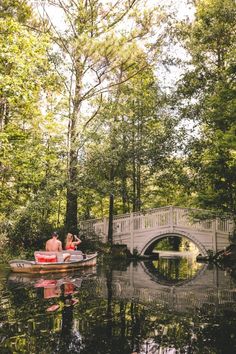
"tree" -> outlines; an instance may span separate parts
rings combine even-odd
[[[235,177],[236,173],[235,156],[236,141],[235,136],[236,127],[235,116],[235,52],[235,40],[236,6],[233,0],[202,0],[196,2],[196,15],[193,23],[182,23],[179,29],[184,47],[190,55],[190,59],[188,63],[188,69],[180,82],[177,93],[181,99],[183,116],[193,120],[199,124],[199,134],[193,138],[188,147],[188,164],[191,168],[192,190],[197,192],[197,201],[198,205],[216,210],[220,214],[225,213],[235,217],[236,206]]]
[[[54,120],[55,108],[52,91],[58,89],[58,81],[50,66],[47,53],[51,44],[48,35],[40,33],[40,31],[31,30],[31,24],[36,25],[31,9],[24,2],[8,0],[1,3],[2,12],[0,18],[0,43],[1,47],[0,60],[0,127],[1,149],[0,159],[1,179],[1,198],[0,217],[1,221],[6,221],[14,227],[22,219],[27,227],[21,229],[25,239],[30,235],[33,240],[31,231],[36,228],[36,225],[48,223],[51,212],[50,206],[61,182],[55,181],[56,170],[60,164],[61,147],[59,147],[61,138],[58,125]]]
[[[114,210],[115,214],[141,210],[150,207],[157,207],[167,202],[167,195],[171,188],[171,184],[175,175],[173,171],[174,160],[172,156],[176,142],[176,126],[178,122],[166,108],[164,96],[156,82],[152,67],[148,67],[118,88],[119,93],[114,91],[105,99],[96,120],[89,125],[87,140],[84,147],[84,158],[80,166],[80,185],[84,188],[84,193],[79,195],[79,202],[82,210],[87,212],[79,215],[90,218],[96,215],[102,217],[108,214],[108,203],[107,196],[112,192],[115,197]],[[173,177],[167,187],[167,173]],[[154,195],[156,190],[158,195]],[[164,189],[163,197],[161,194]]]
[[[139,0],[128,1],[120,0],[115,3],[96,0],[89,1],[85,0],[69,1],[58,0],[53,2],[64,14],[68,26],[64,35],[59,32],[48,14],[47,17],[53,31],[53,37],[69,63],[68,78],[65,82],[68,94],[68,124],[69,128],[68,139],[68,172],[67,195],[66,228],[76,231],[77,227],[78,201],[78,156],[81,145],[81,133],[80,128],[83,123],[84,111],[89,105],[90,100],[95,97],[100,97],[100,104],[93,108],[93,112],[87,122],[91,121],[99,110],[104,94],[132,78],[145,67],[135,64],[143,62],[144,50],[137,50],[137,40],[141,41],[144,48],[150,35],[151,28],[161,22],[165,16],[160,12],[142,9],[143,2]],[[162,34],[152,36],[152,42],[149,42],[145,52],[149,51],[149,59],[151,62],[151,54],[156,53],[160,47]],[[43,14],[47,14],[47,8]]]

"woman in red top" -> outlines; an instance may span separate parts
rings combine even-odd
[[[77,236],[70,233],[68,233],[66,237],[66,241],[65,248],[67,250],[75,250],[77,245],[78,245],[82,242],[81,241]],[[74,236],[76,240],[75,242],[74,240]]]

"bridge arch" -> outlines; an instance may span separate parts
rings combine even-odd
[[[234,226],[232,220],[220,219],[200,220],[197,216],[193,217],[194,213],[199,212],[199,210],[193,209],[183,208],[175,206],[168,206],[149,210],[121,215],[117,215],[113,217],[113,231],[112,240],[113,244],[119,244],[126,245],[131,253],[135,251],[142,255],[154,241],[169,235],[174,235],[187,238],[197,246],[203,255],[207,255],[207,250],[211,250],[214,254],[230,244],[229,235],[232,231]],[[108,242],[108,233],[109,219],[105,217],[101,219],[88,220],[80,223],[81,229],[85,231],[92,231],[97,234],[101,242]]]
[[[187,232],[179,232],[173,231],[175,232],[160,232],[156,234],[156,235],[145,244],[141,251],[141,255],[144,255],[145,253],[152,244],[164,238],[172,236],[181,237],[179,238],[183,237],[195,244],[198,248],[201,254],[203,255],[207,255],[207,251],[203,244],[198,240],[191,234]]]

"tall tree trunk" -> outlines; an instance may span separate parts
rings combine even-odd
[[[9,120],[9,106],[5,98],[0,96],[0,130],[3,131],[5,126],[8,124]]]
[[[121,171],[121,179],[122,197],[122,211],[124,214],[129,212],[129,202],[127,184],[127,160],[125,156],[122,170]],[[126,133],[124,133],[122,137],[123,151],[125,152],[127,148]],[[122,117],[122,122],[124,122],[124,117]]]
[[[109,198],[109,216],[108,233],[108,243],[109,243],[111,247],[113,243],[113,220],[114,200],[114,196],[111,192]]]
[[[135,125],[133,120],[132,135],[132,143],[133,145],[132,150],[133,148],[132,155],[132,188],[133,186],[132,195],[132,211],[135,212],[136,210],[136,169],[135,146]]]
[[[66,230],[74,233],[78,233],[78,221],[77,217],[78,205],[78,188],[77,184],[78,162],[78,140],[77,127],[79,118],[81,102],[81,89],[82,67],[80,64],[77,64],[75,71],[75,88],[74,97],[72,98],[73,110],[71,114],[70,120],[69,143],[69,154],[68,173],[67,194],[66,217],[66,223],[65,221]],[[79,57],[76,62],[79,63]]]
[[[140,211],[141,207],[141,168],[139,160],[137,164],[137,168],[136,185],[137,194],[136,197],[136,211]]]
[[[71,149],[69,156],[69,168],[68,175],[67,196],[66,217],[66,231],[69,231],[73,233],[77,233],[77,228],[78,224],[77,215],[78,204],[77,200],[78,196],[77,185],[77,152],[75,149]]]
[[[137,136],[138,146],[136,152],[137,156],[136,165],[136,211],[140,211],[141,207],[141,164],[142,146],[142,137],[143,131],[142,127],[143,127],[142,121],[143,117],[142,111],[143,111],[142,107],[139,102],[137,102],[138,108],[138,119]]]
[[[135,157],[133,154],[132,169],[132,183],[133,187],[132,204],[133,204],[132,207],[132,211],[135,212],[136,210],[136,164]]]
[[[113,243],[113,223],[114,205],[114,196],[113,192],[114,188],[114,167],[112,164],[110,172],[110,180],[111,190],[109,198],[109,215],[108,232],[108,241],[111,247]]]
[[[121,180],[122,188],[122,211],[124,214],[129,212],[128,194],[127,187],[127,181],[126,166],[123,167],[123,168]]]

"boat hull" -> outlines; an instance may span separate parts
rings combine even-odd
[[[28,273],[35,274],[54,273],[72,271],[82,267],[91,267],[96,265],[97,259],[97,253],[95,253],[90,255],[86,255],[86,258],[77,261],[61,262],[39,262],[24,260],[13,260],[9,262],[12,271],[18,273]]]

